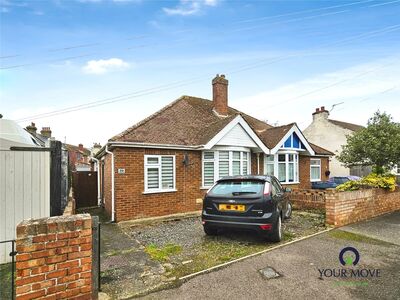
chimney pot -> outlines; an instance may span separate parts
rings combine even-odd
[[[321,106],[321,111],[325,111],[325,106]]]
[[[225,75],[221,74],[221,75],[217,74],[217,76],[212,80],[213,92],[213,105],[214,109],[219,115],[226,116],[228,115],[228,81],[229,80],[225,79]]]
[[[26,130],[31,133],[31,134],[36,135],[37,127],[36,128],[35,123],[31,122],[31,124],[26,127]]]
[[[42,135],[48,138],[51,138],[52,132],[50,128],[51,127],[42,127],[41,134]]]

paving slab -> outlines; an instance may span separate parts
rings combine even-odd
[[[349,232],[361,234],[367,236],[385,241],[399,245],[400,245],[400,210],[392,213],[377,217],[373,219],[366,221],[341,227],[341,229]]]

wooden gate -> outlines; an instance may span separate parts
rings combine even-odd
[[[78,171],[73,173],[73,178],[72,183],[75,201],[76,201],[76,208],[91,207],[98,205],[97,192],[97,172],[87,171]]]

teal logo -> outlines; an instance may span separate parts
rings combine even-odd
[[[360,255],[357,249],[353,247],[346,247],[342,249],[339,255],[339,259],[340,263],[344,266],[356,266],[358,263],[360,259]]]

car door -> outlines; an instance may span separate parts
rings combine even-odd
[[[285,211],[286,208],[284,206],[284,197],[285,197],[283,189],[279,182],[274,178],[273,177],[271,181],[272,187],[272,195],[273,201],[274,201],[276,206],[279,211]]]

